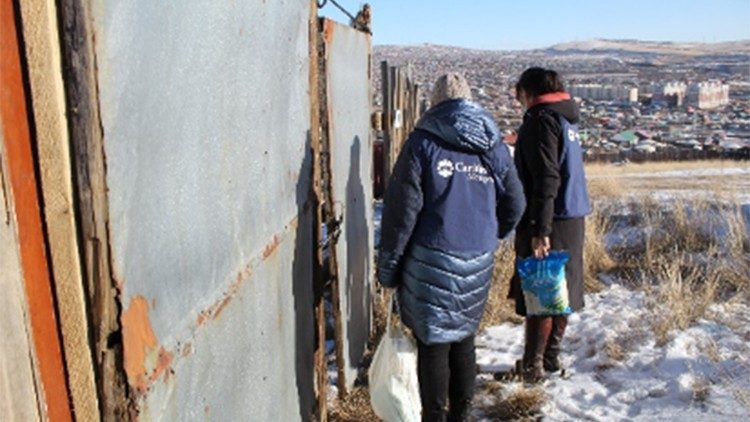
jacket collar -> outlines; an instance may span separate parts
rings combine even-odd
[[[570,94],[566,92],[554,92],[546,94],[534,97],[532,101],[527,108],[530,109],[535,106],[541,104],[546,104],[559,102],[567,100],[571,98]]]

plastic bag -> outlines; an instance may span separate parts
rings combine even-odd
[[[570,257],[569,253],[564,251],[552,251],[544,259],[538,259],[532,256],[518,261],[517,268],[521,281],[527,315],[547,316],[552,315],[567,315],[573,313],[570,307],[565,270],[565,265]]]
[[[421,402],[419,394],[419,386],[417,374],[417,348],[414,340],[406,335],[401,325],[392,328],[391,319],[391,309],[393,304],[391,300],[389,306],[385,332],[377,348],[368,372],[370,398],[372,409],[377,416],[387,422],[403,421],[408,422],[421,420]]]

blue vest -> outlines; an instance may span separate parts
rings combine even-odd
[[[562,132],[562,150],[560,156],[560,169],[561,185],[554,205],[554,219],[566,219],[584,217],[592,212],[587,188],[583,162],[583,152],[577,125],[572,124],[556,112]]]

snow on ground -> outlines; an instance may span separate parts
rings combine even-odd
[[[376,248],[378,247],[380,242],[381,226],[382,218],[383,202],[379,200],[374,203],[373,210],[373,215],[374,237],[374,244]]]
[[[714,167],[679,170],[651,170],[627,169],[622,172],[603,173],[589,175],[588,179],[594,183],[598,180],[617,180],[623,188],[622,199],[642,198],[645,194],[658,201],[667,201],[675,198],[693,200],[704,199],[719,200],[730,203],[750,204],[750,165],[739,165],[728,167]]]
[[[587,295],[587,305],[580,313],[572,315],[564,343],[563,362],[567,368],[566,378],[551,378],[543,387],[548,397],[543,409],[545,420],[750,420],[750,307],[740,304],[713,306],[711,320],[702,320],[686,330],[675,333],[666,345],[657,345],[649,324],[653,312],[643,292],[630,290],[616,284],[599,293]],[[506,370],[523,354],[523,326],[505,324],[489,328],[477,338],[477,358],[482,372]],[[481,419],[481,410],[475,410],[475,415]]]
[[[627,172],[617,174],[615,178],[689,178],[704,177],[727,176],[737,176],[750,175],[750,166],[745,166],[741,167],[706,168],[702,169],[680,170],[655,171]],[[611,175],[602,174],[587,176],[592,179],[605,178],[611,178]]]

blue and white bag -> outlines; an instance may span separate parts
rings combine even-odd
[[[567,315],[572,313],[569,303],[569,298],[565,273],[565,266],[571,257],[567,251],[552,251],[545,258],[539,259],[532,256],[518,261],[517,270],[520,277],[527,316],[540,316]]]

